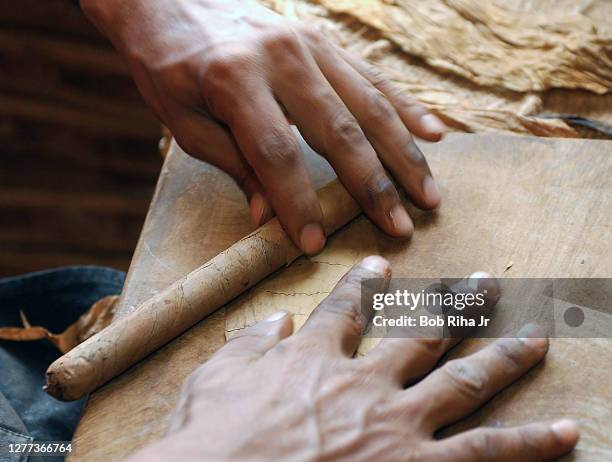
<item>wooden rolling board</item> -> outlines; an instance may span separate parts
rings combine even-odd
[[[96,392],[90,398],[75,436],[74,461],[115,461],[162,435],[184,378],[223,344],[226,336],[269,313],[282,308],[295,312],[298,325],[329,291],[344,272],[365,254],[380,253],[392,262],[395,276],[416,277],[463,276],[479,269],[504,277],[611,277],[612,143],[607,141],[572,140],[464,135],[454,134],[437,144],[421,143],[443,192],[443,205],[436,214],[410,210],[417,228],[411,242],[400,242],[386,237],[362,216],[331,238],[326,249],[313,259],[302,258],[272,276]],[[183,154],[177,146],[172,147],[166,160],[130,270],[120,305],[123,313],[212,257],[250,231],[247,204],[239,190],[223,173]],[[578,419],[584,434],[573,461],[612,460],[612,341],[589,339],[553,340],[546,362],[461,425],[488,424],[511,424],[567,416]],[[320,186],[334,176],[327,165],[311,152],[305,153],[316,185]],[[466,341],[453,355],[475,349],[485,341]]]

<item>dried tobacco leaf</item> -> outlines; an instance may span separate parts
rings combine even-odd
[[[347,14],[370,26],[401,47],[405,52],[422,58],[430,65],[440,70],[458,75],[484,86],[501,87],[520,92],[541,91],[553,88],[586,89],[601,95],[612,91],[612,36],[598,30],[589,18],[578,13],[569,14],[534,11],[527,13],[506,9],[496,3],[473,0],[396,0],[392,1],[372,0],[317,0],[320,4],[335,13]]]
[[[550,98],[543,99],[544,94],[539,92],[519,93],[499,87],[484,87],[458,76],[440,73],[420,59],[407,54],[373,28],[365,25],[352,16],[334,13],[313,0],[259,0],[263,4],[292,19],[297,19],[316,26],[331,40],[350,52],[375,66],[401,89],[407,92],[433,112],[439,115],[452,130],[479,133],[520,134],[540,136],[571,137],[583,136],[583,132],[560,118],[542,118],[535,115],[549,110],[546,105]],[[602,96],[583,91],[575,93],[571,90],[557,90],[557,97],[561,91],[567,93],[564,99],[563,112],[593,119],[608,114],[600,111],[612,97],[612,93]],[[571,16],[576,6],[572,3],[563,5],[556,1],[555,6],[561,16]],[[542,3],[533,5],[527,0],[529,12]],[[589,5],[606,7],[596,0]],[[555,103],[549,112],[560,112]],[[589,19],[582,23],[588,24]]]
[[[31,326],[24,313],[20,310],[20,316],[24,327],[4,327],[0,328],[0,340],[19,341],[25,341],[48,340],[56,346],[62,353],[66,353],[80,343],[101,330],[112,322],[118,296],[114,295],[105,297],[97,302],[73,324],[60,334],[53,334],[45,328],[41,326]]]

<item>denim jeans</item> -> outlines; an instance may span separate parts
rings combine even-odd
[[[48,365],[61,355],[49,341],[42,340],[31,342],[16,342],[0,341],[0,448],[6,448],[9,443],[27,443],[39,441],[70,441],[74,433],[84,401],[60,402],[49,396],[42,390]],[[43,326],[55,333],[59,333],[75,321],[94,303],[105,296],[120,293],[126,275],[122,272],[107,268],[87,267],[70,267],[27,274],[22,276],[0,279],[0,326],[22,326],[18,310],[23,310],[31,324]],[[9,454],[4,449],[0,454],[0,462],[50,460],[61,460],[57,458],[39,458],[33,455],[28,458],[16,453]]]

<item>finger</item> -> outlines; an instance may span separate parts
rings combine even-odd
[[[449,307],[444,313],[446,320],[444,331],[444,336],[455,339],[459,339],[467,337],[479,329],[480,322],[478,322],[481,318],[492,319],[492,314],[493,308],[497,303],[501,295],[501,291],[499,281],[487,272],[474,272],[469,278],[463,279],[453,286],[450,290],[454,296],[454,306]],[[449,322],[451,316],[455,319],[460,318],[465,321],[474,321],[472,326],[469,322],[457,324]],[[479,297],[483,296],[483,303],[480,305]],[[468,302],[468,296],[472,296],[470,304]],[[461,299],[457,298],[461,295]]]
[[[511,428],[498,429],[490,428],[478,428],[431,444],[427,451],[428,457],[432,462],[448,460],[448,455],[452,454],[452,460],[458,462],[536,462],[554,460],[567,453],[574,448],[579,438],[579,434],[576,424],[570,420],[562,420],[549,425],[542,423],[537,423]]]
[[[255,172],[260,182],[264,185],[266,196],[284,228],[293,241],[304,253],[311,255],[321,251],[325,243],[325,236],[322,224],[322,212],[303,160],[299,146],[291,129],[277,103],[268,88],[254,88],[250,93],[253,99],[251,103],[244,103],[235,109],[229,124],[237,143]]]
[[[388,330],[386,337],[369,353],[362,358],[358,359],[366,370],[374,370],[381,374],[385,374],[391,377],[402,387],[419,379],[433,369],[443,355],[461,339],[455,336],[444,338],[443,331],[436,337],[429,334],[434,332],[428,328],[424,331],[416,328],[396,328]],[[499,288],[493,285],[494,278],[487,273],[477,272],[454,286],[450,289],[456,293],[476,292],[486,290],[484,309],[488,311],[496,304],[499,298]]]
[[[387,175],[374,150],[361,129],[357,121],[322,74],[312,56],[308,53],[301,51],[292,59],[287,58],[275,67],[274,75],[269,76],[275,94],[285,107],[304,137],[311,147],[326,157],[336,172],[340,180],[370,218],[388,234],[397,237],[406,237],[412,234],[413,225],[401,202],[396,189]]]
[[[402,388],[422,377],[434,368],[440,359],[455,343],[453,339],[443,338],[392,338],[386,337],[370,352],[365,356],[357,360],[363,369],[386,375],[396,382],[398,386]]]
[[[379,90],[386,96],[396,109],[407,128],[418,137],[431,141],[439,141],[443,136],[446,131],[446,127],[442,121],[417,102],[411,97],[400,90],[379,71],[375,68],[367,64],[340,47],[335,47],[340,55],[354,68],[367,79]]]
[[[202,74],[201,96],[209,113],[228,125],[241,152],[265,189],[265,194],[284,229],[297,247],[307,254],[314,254],[321,250],[326,242],[322,224],[322,212],[302,158],[300,149],[286,118],[266,81],[261,67],[254,63],[250,54],[235,51],[231,58],[215,56],[209,58]]]
[[[216,353],[217,359],[239,358],[248,359],[256,359],[262,356],[279,342],[283,339],[291,335],[293,331],[293,325],[292,318],[286,311],[279,311],[265,319],[241,331],[233,337]]]
[[[250,200],[250,213],[251,221],[255,227],[259,227],[271,219],[274,215],[269,201],[265,198],[264,194],[259,192],[255,192],[252,196]]]
[[[321,348],[333,354],[339,352],[348,356],[352,356],[360,341],[362,332],[371,317],[372,309],[371,301],[373,293],[384,291],[391,277],[391,269],[387,260],[378,256],[369,256],[364,259],[345,274],[330,294],[313,312],[303,327],[297,335],[301,337],[306,336],[315,336]],[[367,280],[372,280],[367,284],[361,284]]]
[[[313,52],[323,73],[356,119],[383,162],[417,206],[427,209],[438,207],[441,197],[425,157],[415,142],[411,134],[386,96],[372,85],[368,80],[338,55],[338,53],[329,45],[322,41]]]
[[[173,117],[170,128],[179,146],[187,153],[192,156],[207,162],[219,168],[229,174],[244,192],[250,205],[251,219],[253,225],[257,227],[269,220],[272,216],[271,208],[265,196],[264,189],[250,166],[243,157],[228,130],[204,115],[190,111],[177,110],[178,116]]]
[[[242,372],[249,362],[259,359],[282,340],[293,333],[293,324],[291,316],[286,312],[280,311],[259,322],[254,325],[243,330],[232,338],[207,361],[199,367],[185,380],[167,433],[173,434],[185,425],[182,416],[188,415],[187,410],[191,404],[193,393],[197,393],[197,387],[201,380],[218,375],[221,368],[226,374],[228,369],[234,367],[236,373]]]
[[[548,339],[535,337],[539,335],[543,337],[539,328],[531,326],[523,338],[509,338],[499,339],[478,352],[467,357],[450,361],[418,383],[404,392],[407,402],[429,403],[422,407],[424,413],[423,420],[432,432],[463,417],[476,410],[497,393],[515,381],[542,360],[548,349]]]

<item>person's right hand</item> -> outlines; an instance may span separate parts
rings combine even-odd
[[[523,331],[524,338],[504,338],[467,357],[452,360],[437,369],[436,364],[454,343],[453,339],[386,338],[366,356],[357,359],[353,356],[370,313],[362,311],[361,284],[364,279],[374,279],[378,286],[369,289],[383,292],[391,273],[388,262],[380,257],[368,257],[349,272],[311,315],[300,331],[292,335],[291,317],[281,312],[241,332],[191,375],[184,385],[167,436],[131,457],[130,462],[145,461],[277,461],[486,462],[523,462],[552,460],[570,451],[578,441],[578,432],[573,421],[563,420],[553,423],[534,423],[508,428],[478,428],[440,439],[433,437],[437,431],[470,414],[541,361],[547,351],[548,343],[539,330]],[[489,285],[473,276],[468,282],[475,283],[479,292]]]
[[[440,195],[423,154],[414,142],[413,134],[431,141],[440,140],[445,128],[440,120],[397,89],[378,72],[334,45],[315,29],[299,22],[289,20],[251,0],[81,0],[82,7],[90,18],[113,42],[126,58],[141,93],[186,152],[221,168],[232,176],[250,199],[252,221],[257,226],[268,220],[274,211],[293,242],[307,254],[319,252],[325,243],[321,209],[287,118],[296,124],[309,145],[329,161],[343,184],[371,219],[390,236],[407,237],[413,232],[413,225],[385,168],[390,172],[415,205],[425,209],[435,208],[440,203]]]

